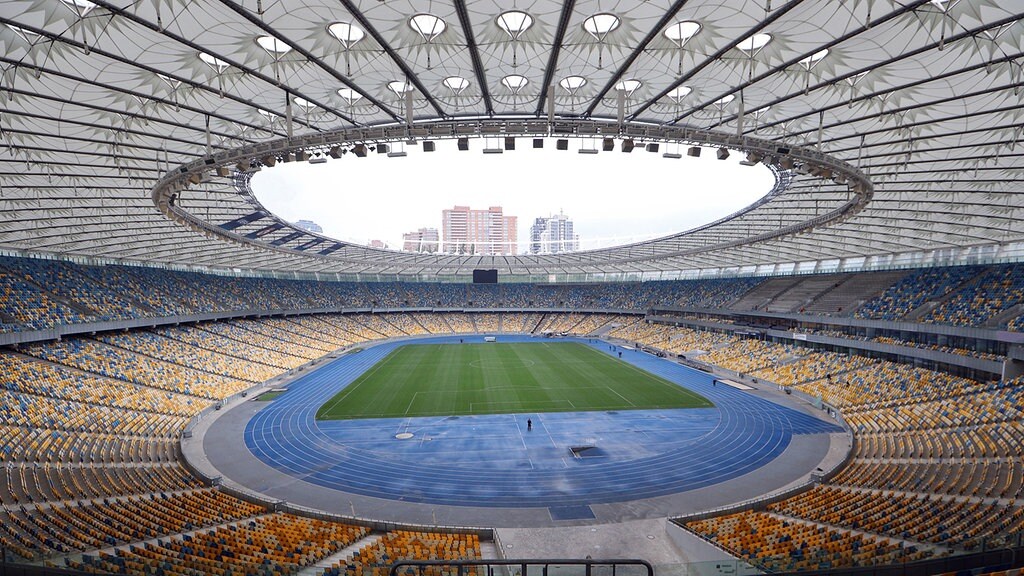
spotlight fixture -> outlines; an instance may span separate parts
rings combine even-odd
[[[358,144],[353,147],[351,151],[358,157],[364,158],[367,154],[367,148],[365,144]]]
[[[540,149],[544,147],[544,139],[540,138],[534,138],[533,141],[533,148],[536,149]]]
[[[224,178],[228,177],[231,174],[229,166],[219,166],[216,170],[217,175]]]
[[[389,145],[385,144],[378,144],[376,148],[376,152],[379,154],[388,154],[390,150]]]
[[[422,146],[422,150],[425,152],[435,152],[435,142],[431,141],[423,141]]]
[[[559,150],[567,150],[568,148],[568,140],[566,139],[558,139],[556,142],[556,149]]]
[[[273,167],[276,163],[276,157],[272,156],[266,156],[261,159],[261,163],[268,167]]]
[[[505,137],[504,142],[504,150],[515,150],[515,137]]]
[[[621,144],[621,151],[625,153],[631,153],[634,148],[634,141],[631,139],[624,139]]]
[[[724,148],[719,148],[716,153],[719,160],[724,160],[728,158],[730,154],[728,149]]]
[[[295,159],[295,155],[290,152],[283,154],[282,161],[286,163],[293,162]]]
[[[791,170],[794,168],[795,164],[792,158],[788,157],[784,157],[779,160],[779,165],[782,169],[787,170]]]
[[[215,164],[216,162],[214,158],[212,157],[205,157],[204,162],[207,166],[211,166]]]
[[[295,153],[295,157],[296,161],[308,161],[310,157],[309,153],[304,150],[301,150]]]
[[[763,155],[757,152],[749,152],[746,157],[746,161],[751,165],[755,164],[759,162],[763,159]]]
[[[603,138],[603,151],[609,152],[614,150],[614,139],[610,138]]]
[[[698,146],[695,146],[688,148],[687,153],[688,156],[696,158],[701,156],[702,149]]]
[[[331,158],[335,159],[339,159],[342,157],[343,151],[339,146],[334,146],[329,150],[328,154]]]
[[[458,138],[458,150],[463,151],[469,151],[469,142],[468,138]]]
[[[202,180],[202,173],[192,173],[188,178],[188,180],[191,184],[196,185],[200,184]]]
[[[653,153],[657,153],[658,152],[660,147],[659,143],[654,142],[656,143],[648,143],[646,146],[646,150],[649,152]]]
[[[240,172],[245,172],[251,169],[249,162],[245,161],[240,161],[235,164],[235,169]]]

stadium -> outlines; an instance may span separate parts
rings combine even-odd
[[[0,408],[1,574],[292,574],[332,576],[594,574],[1019,574],[1024,559],[1024,160],[1017,144],[1024,133],[1024,2],[964,0],[385,1],[8,0],[0,4]],[[468,167],[486,153],[512,165],[524,147],[562,155],[660,156],[679,171],[701,154],[741,170],[765,170],[774,184],[735,213],[651,239],[557,254],[419,253],[373,248],[300,227],[261,204],[251,182],[285,165],[348,164],[442,152],[443,143]],[[610,212],[627,198],[593,195]],[[640,187],[668,185],[638,172]]]

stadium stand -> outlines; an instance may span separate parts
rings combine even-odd
[[[752,373],[757,376],[784,386],[792,386],[801,383],[829,378],[833,375],[855,369],[869,361],[865,358],[832,352],[812,352],[805,355],[796,355],[790,363],[760,369]]]
[[[377,541],[360,549],[345,565],[337,564],[324,571],[324,576],[386,576],[392,563],[399,560],[450,560],[461,559],[472,560],[481,558],[479,538],[474,534],[464,534],[413,532],[402,530],[389,532]],[[453,576],[455,572],[452,568],[450,572],[444,572],[444,576]]]
[[[887,289],[879,296],[867,302],[856,311],[854,317],[891,320],[901,319],[927,302],[943,298],[970,278],[974,277],[981,271],[981,267],[966,266],[962,267],[932,268],[913,271]]]
[[[175,443],[186,420],[211,402],[237,391],[236,378],[267,378],[305,360],[301,357],[258,346],[269,341],[308,353],[310,341],[337,343],[335,334],[350,334],[327,318],[245,320],[245,327],[229,326],[226,333],[245,332],[244,342],[209,331],[215,324],[161,329],[162,334],[146,331],[97,335],[99,340],[79,339],[22,348],[21,353],[0,353],[0,439],[4,473],[0,479],[0,545],[18,557],[61,565],[53,559],[61,557],[68,568],[95,573],[230,573],[247,569],[268,573],[290,573],[329,556],[368,533],[366,528],[281,514],[268,515],[265,509],[204,486],[179,464]],[[406,543],[418,558],[419,542],[449,541],[452,536],[406,533],[395,542]],[[214,373],[225,375],[201,388],[210,398],[189,395],[186,380]],[[257,369],[246,357],[254,354],[284,365],[261,364]],[[294,337],[294,345],[270,335],[286,328]],[[167,392],[168,388],[184,388],[186,393]]]
[[[904,545],[900,542],[861,533],[764,513],[745,511],[734,514],[686,523],[687,528],[766,571],[781,572],[854,566],[868,566],[917,560],[932,556],[932,551]]]
[[[715,350],[701,357],[702,361],[726,368],[741,373],[748,373],[776,366],[780,363],[792,358],[808,354],[810,350],[789,345],[780,345],[766,341],[754,339],[743,339],[726,347]]]
[[[1004,265],[992,267],[983,271],[957,291],[949,298],[937,303],[933,310],[922,318],[922,322],[932,322],[968,326],[982,325],[1001,312],[1018,303],[1024,298],[1024,268],[1017,266]]]
[[[162,573],[167,574],[295,574],[301,568],[309,566],[358,540],[367,532],[365,528],[304,518],[281,513],[265,516],[257,516],[247,521],[182,535],[142,545],[116,549],[114,553],[83,554],[81,561],[67,560],[67,566],[89,573],[112,574]]]
[[[782,520],[842,531],[840,536],[832,536],[845,549],[856,533],[899,541],[921,554],[944,553],[996,545],[1024,529],[1024,510],[1017,501],[1021,494],[1021,464],[1018,451],[1024,419],[1019,398],[1024,391],[1024,378],[986,384],[891,362],[878,362],[866,367],[796,386],[840,408],[844,418],[854,430],[858,441],[850,465],[828,483],[801,494],[769,505],[764,512],[747,511],[738,516],[746,522],[738,535],[757,532],[749,527]],[[758,564],[773,567],[780,561],[775,550],[750,547],[748,540],[736,540],[735,520],[728,516],[687,523],[687,528]],[[821,563],[808,566],[789,561],[784,569],[869,565],[871,558],[818,558]]]
[[[847,285],[870,283],[840,278],[801,287],[799,278],[660,282],[614,285],[519,285],[473,286],[334,283],[223,277],[146,268],[85,266],[55,261],[18,262],[6,257],[0,259],[0,286],[7,286],[1,312],[5,331],[20,331],[108,319],[245,309],[253,295],[277,308],[447,305],[444,311],[357,312],[232,319],[113,332],[24,345],[0,354],[0,458],[5,466],[0,482],[0,544],[25,559],[66,558],[71,568],[127,574],[144,566],[160,566],[168,573],[258,565],[286,573],[333,555],[339,548],[317,534],[345,534],[337,543],[358,541],[363,529],[272,513],[202,485],[179,464],[175,441],[188,418],[221,399],[334,351],[372,340],[410,335],[493,333],[605,334],[610,338],[682,355],[796,389],[839,409],[857,437],[850,465],[826,484],[757,512],[748,511],[686,524],[695,532],[770,570],[891,563],[974,549],[1024,529],[1020,499],[1024,485],[1022,379],[979,381],[900,363],[705,330],[646,321],[642,315],[544,311],[543,306],[639,310],[662,305],[700,308],[756,302],[758,307],[792,308]],[[892,273],[894,283],[864,305],[855,315],[981,326],[997,320],[1016,327],[1015,306],[1021,295],[1019,266],[993,266]],[[381,558],[477,558],[479,544],[467,535],[386,533],[352,561],[338,562],[324,573],[381,575]],[[1002,355],[892,336],[873,336],[871,341],[998,360]],[[260,537],[285,533],[295,537],[273,554]],[[808,331],[861,341],[867,337],[824,329]],[[539,311],[486,311],[512,303]],[[270,565],[234,560],[270,554]],[[232,541],[232,556],[221,553],[236,532],[245,546]],[[204,558],[189,558],[186,551],[203,550]],[[49,291],[46,283],[62,283],[61,291]]]

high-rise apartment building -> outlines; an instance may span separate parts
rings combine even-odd
[[[530,254],[552,254],[579,250],[579,237],[574,233],[572,220],[562,213],[548,217],[537,217],[530,230]]]
[[[439,243],[439,234],[437,228],[421,228],[415,231],[407,232],[403,234],[403,250],[410,252],[434,253],[438,251]]]
[[[502,207],[498,206],[491,207],[486,210],[473,210],[466,206],[457,206],[442,211],[442,250],[447,253],[460,254],[505,255],[513,255],[517,253],[517,217],[504,215]]]

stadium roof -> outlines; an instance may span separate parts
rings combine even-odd
[[[451,2],[353,0],[141,1],[15,0],[0,4],[0,246],[11,250],[170,264],[276,271],[449,278],[487,267],[524,278],[594,279],[627,277],[664,278],[701,270],[711,273],[944,262],[1024,256],[1024,161],[1018,143],[1024,131],[1024,3],[1020,0],[692,0],[636,2],[455,0]],[[730,148],[773,167],[777,185],[762,202],[710,226],[630,246],[551,256],[478,256],[405,254],[341,243],[296,229],[263,210],[247,191],[248,171],[275,161],[412,139],[544,134],[616,142],[671,142]]]

